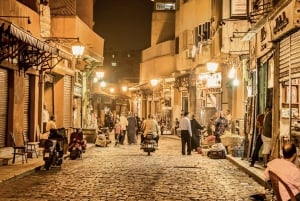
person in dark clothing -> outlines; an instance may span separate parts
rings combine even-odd
[[[192,134],[191,145],[191,149],[197,151],[197,148],[200,147],[200,133],[199,129],[202,129],[202,127],[199,122],[195,119],[195,115],[192,115],[191,124]]]
[[[258,161],[259,157],[259,152],[263,143],[261,136],[263,127],[264,113],[260,114],[259,114],[256,119],[257,135],[255,143],[255,147],[252,154],[251,159],[250,167],[253,167],[256,161]]]
[[[217,117],[214,123],[215,127],[215,133],[214,131],[215,139],[215,143],[219,143],[221,142],[221,138],[219,137],[224,133],[228,126],[228,124],[227,120],[224,116],[223,112],[221,110],[217,115]]]

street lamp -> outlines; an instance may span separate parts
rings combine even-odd
[[[73,54],[75,58],[79,58],[83,55],[85,47],[84,49],[84,46],[80,45],[73,45],[72,48],[72,54]]]
[[[102,80],[104,76],[104,72],[99,71],[97,72],[96,73],[96,77],[98,80]]]
[[[207,68],[210,73],[215,73],[216,72],[218,67],[218,63],[212,62],[208,62],[207,64]]]
[[[233,79],[236,75],[236,68],[235,70],[234,66],[232,66],[231,69],[230,69],[228,74],[228,78]]]
[[[159,80],[155,79],[152,79],[150,82],[152,87],[154,87],[158,84]]]
[[[122,91],[123,92],[127,92],[128,89],[127,86],[123,86],[121,87]]]
[[[115,87],[114,89],[113,87],[109,89],[110,93],[114,93],[115,91]]]
[[[76,42],[72,44],[71,48],[73,56],[76,58],[80,58],[84,53],[85,47],[80,43],[79,38],[80,37],[73,37],[75,38],[69,37],[43,37],[47,40],[45,41],[53,41],[57,42],[61,44],[62,43],[69,43],[75,40],[76,40]]]
[[[100,83],[100,87],[103,88],[105,88],[107,84],[105,81],[101,81]]]

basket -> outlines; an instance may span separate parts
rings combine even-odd
[[[225,146],[237,146],[241,145],[243,141],[243,137],[238,135],[232,134],[228,132],[228,133],[225,134],[220,137],[221,141],[221,143]]]

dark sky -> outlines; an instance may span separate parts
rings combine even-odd
[[[94,20],[95,22],[94,31],[105,39],[105,49],[114,50],[133,50],[144,49],[150,47],[151,27],[151,20],[152,14],[153,2],[149,0],[96,0],[94,12]]]

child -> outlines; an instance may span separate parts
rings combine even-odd
[[[116,146],[120,143],[121,135],[121,123],[120,125],[118,118],[115,123],[114,130],[115,128],[115,146]]]

